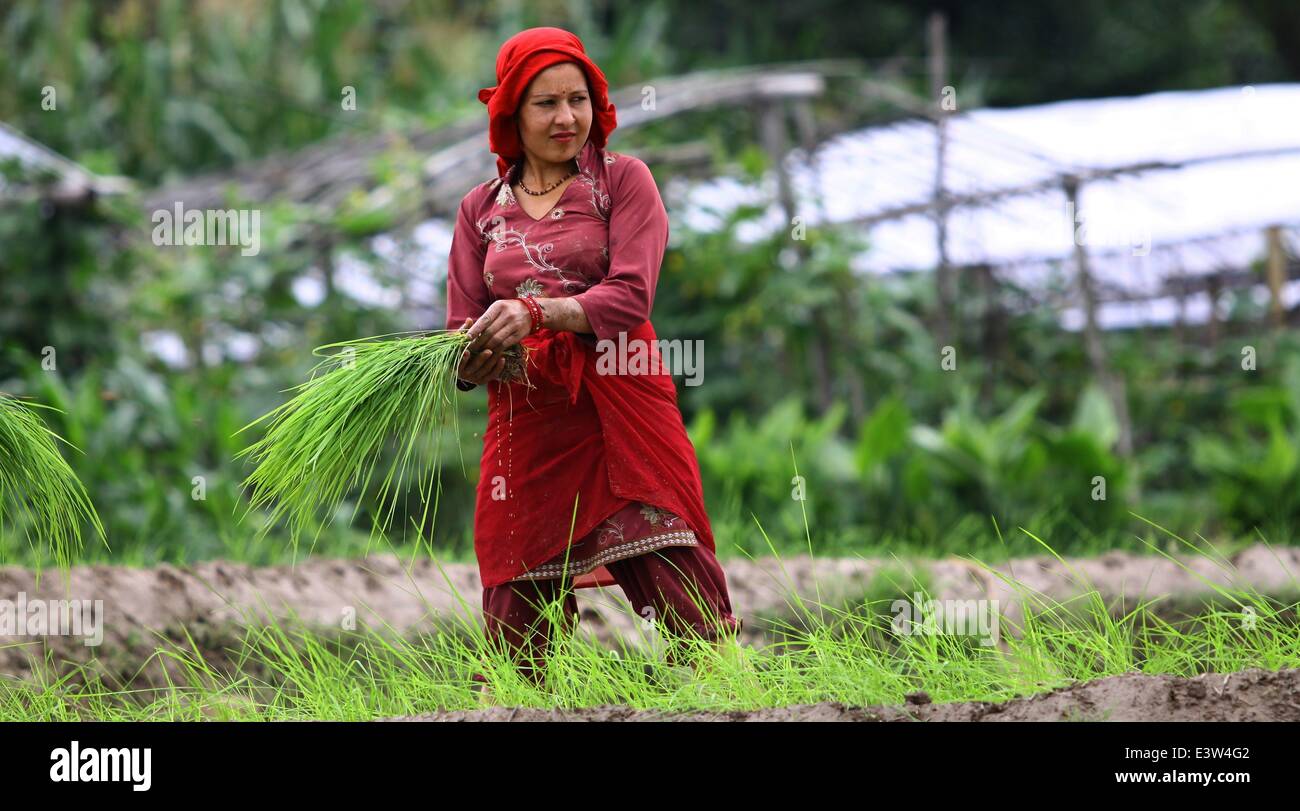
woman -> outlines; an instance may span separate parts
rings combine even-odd
[[[488,105],[490,148],[497,156],[498,178],[473,188],[460,203],[449,260],[447,328],[467,329],[472,338],[457,373],[461,390],[488,384],[489,414],[476,501],[475,547],[482,577],[485,629],[489,640],[508,652],[522,673],[540,685],[547,643],[556,631],[543,616],[545,603],[561,600],[566,634],[578,623],[574,588],[618,584],[641,617],[658,621],[674,642],[692,634],[726,647],[742,625],[732,612],[703,501],[698,465],[677,407],[676,388],[656,355],[650,373],[603,374],[632,366],[597,364],[600,341],[655,341],[649,317],[668,234],[667,215],[652,176],[642,161],[603,149],[617,122],[604,74],[586,55],[579,37],[557,28],[531,28],[503,44],[496,62],[498,86],[480,91],[479,99]],[[527,381],[503,380],[504,351],[520,343],[528,348]],[[486,678],[475,674],[486,697]]]

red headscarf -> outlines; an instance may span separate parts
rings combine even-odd
[[[497,162],[500,177],[504,176],[522,151],[514,118],[521,96],[533,78],[542,70],[563,62],[577,62],[586,74],[594,113],[589,138],[597,147],[603,148],[616,125],[615,106],[608,100],[608,83],[602,71],[586,54],[582,41],[573,33],[555,27],[539,27],[525,30],[513,36],[500,47],[496,62],[497,86],[480,89],[478,99],[488,106],[490,150],[499,156]]]

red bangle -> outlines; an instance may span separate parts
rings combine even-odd
[[[531,317],[532,323],[530,334],[538,331],[542,326],[544,315],[539,303],[531,296],[519,296],[518,298],[525,304],[529,311]]]

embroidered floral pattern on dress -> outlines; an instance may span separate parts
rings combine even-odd
[[[551,263],[546,257],[554,250],[554,243],[549,242],[538,245],[528,243],[527,234],[512,228],[503,225],[488,233],[495,246],[495,252],[501,252],[509,247],[518,246],[523,252],[525,260],[539,272],[554,274],[560,281],[565,293],[580,292],[590,286],[588,281],[568,275],[568,271]]]
[[[629,501],[583,537],[549,559],[516,576],[513,580],[530,580],[586,574],[605,564],[648,553],[670,546],[698,546],[701,541],[683,519],[668,511],[640,501]]]
[[[553,209],[550,215],[551,219],[557,220],[560,219],[565,215],[565,211],[561,208],[557,208]]]
[[[498,233],[504,226],[505,219],[498,214],[490,219],[484,218],[477,221],[476,224],[482,240],[485,245],[498,241],[499,237]],[[487,229],[489,224],[491,225],[491,230]]]
[[[675,515],[651,505],[642,504],[640,512],[651,525],[671,527],[677,519]]]
[[[482,274],[486,285],[490,288],[494,281],[494,274],[490,271],[486,271]]]
[[[567,572],[563,563],[550,563],[539,566],[511,580],[516,581],[551,578],[564,575],[575,576],[586,574],[603,565],[616,561],[646,553],[669,546],[699,546],[700,544],[694,532],[687,530],[664,533],[644,538],[606,550],[600,554],[584,561],[569,561]]]
[[[544,290],[540,282],[534,279],[526,279],[516,287],[516,294],[521,297],[531,297],[544,296]]]
[[[579,178],[590,187],[592,208],[601,219],[608,220],[610,215],[610,198],[600,187],[599,181],[590,175],[586,175]]]
[[[604,220],[608,221],[610,217],[611,202],[609,196],[603,189],[599,181],[594,175],[589,166],[584,166],[581,153],[577,159],[580,173],[574,182],[581,182],[589,186],[592,206],[597,216]],[[615,154],[606,152],[604,161],[607,165],[613,163],[616,158]]]
[[[499,178],[500,187],[496,199],[497,205],[506,208],[515,204],[516,200],[511,185],[507,182],[502,182]]]
[[[605,520],[600,529],[599,540],[601,544],[614,543],[622,544],[625,540],[625,531],[623,525],[611,518]]]

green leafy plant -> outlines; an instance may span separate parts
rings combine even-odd
[[[1091,524],[1113,516],[1124,504],[1132,471],[1112,452],[1119,435],[1118,422],[1104,393],[1096,386],[1088,386],[1081,395],[1069,424],[1060,428],[1040,419],[1037,414],[1045,392],[1039,387],[1020,395],[1004,412],[988,420],[976,414],[974,398],[969,389],[960,392],[957,405],[948,412],[940,429],[913,425],[910,435],[913,442],[928,459],[941,486],[956,496],[965,508],[1006,516],[1027,511],[1060,508]],[[1107,490],[1103,500],[1097,487],[1102,479]]]
[[[1095,526],[1105,519],[1115,519],[1128,503],[1132,488],[1136,481],[1135,470],[1114,452],[1120,436],[1119,422],[1109,399],[1101,387],[1090,383],[1081,395],[1070,423],[1064,427],[1048,426],[1043,432],[1051,474],[1047,481],[1056,492],[1058,500],[1078,517]]]
[[[949,411],[939,429],[918,425],[911,428],[911,439],[932,461],[935,473],[966,502],[979,509],[1003,512],[1016,504],[1021,482],[1032,481],[1045,468],[1046,456],[1042,443],[1032,434],[1034,419],[1044,393],[1037,389],[1022,394],[1003,414],[988,420],[981,419],[976,412],[974,398],[969,389],[962,389],[954,408]]]
[[[5,549],[11,526],[20,527],[33,547],[48,547],[58,565],[65,570],[70,566],[72,557],[82,546],[82,529],[89,523],[104,540],[103,526],[83,486],[58,450],[57,441],[64,441],[44,424],[34,407],[46,407],[21,402],[5,394],[0,394],[0,550]]]
[[[703,410],[690,425],[689,433],[697,453],[706,494],[723,516],[743,506],[746,529],[752,528],[751,513],[791,537],[802,536],[805,510],[814,528],[848,525],[856,502],[842,495],[853,490],[856,479],[850,446],[837,434],[846,414],[842,404],[835,404],[823,418],[808,417],[799,397],[785,398],[753,424],[743,415],[736,415],[720,425],[712,409]],[[797,479],[791,453],[800,461]],[[752,533],[744,537],[753,542]]]
[[[1300,362],[1292,361],[1285,366],[1279,384],[1251,388],[1235,393],[1230,399],[1230,409],[1236,418],[1226,435],[1198,434],[1192,442],[1192,460],[1197,469],[1211,476],[1215,495],[1223,512],[1240,526],[1249,527],[1267,524],[1272,529],[1291,527],[1300,515]]]

